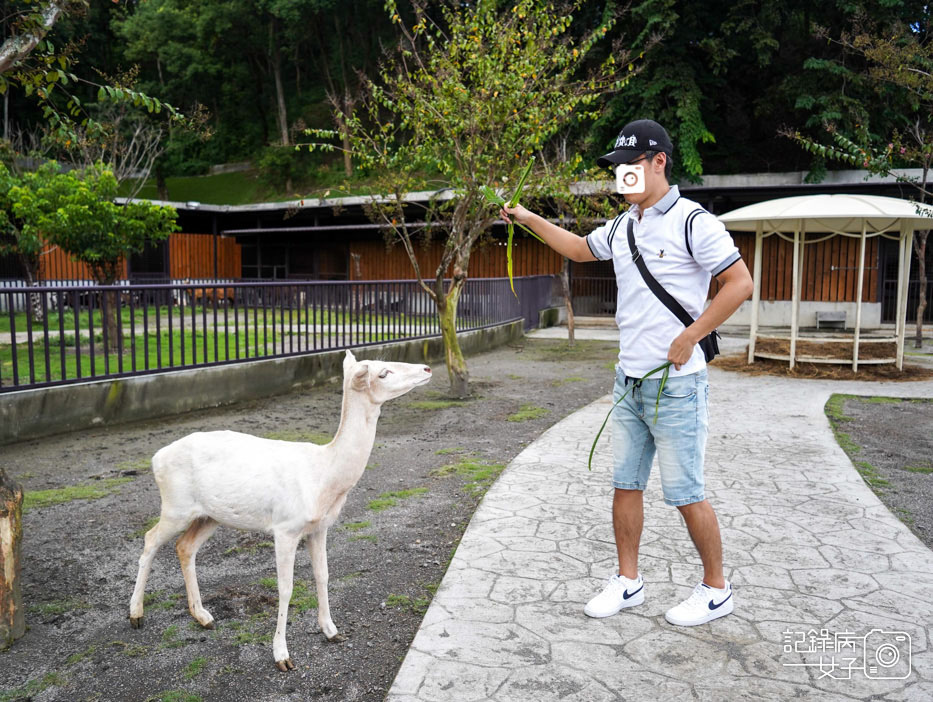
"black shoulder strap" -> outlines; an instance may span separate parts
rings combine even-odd
[[[683,307],[680,303],[663,288],[652,275],[648,269],[635,242],[634,235],[634,223],[629,217],[627,232],[629,246],[633,260],[646,284],[652,292],[686,327],[691,325],[695,320]]]

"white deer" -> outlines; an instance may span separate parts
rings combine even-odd
[[[343,640],[331,618],[328,599],[327,528],[336,521],[349,492],[362,476],[373,446],[381,404],[431,380],[431,369],[425,365],[372,361],[358,362],[349,350],[344,359],[343,401],[340,425],[334,439],[326,445],[265,439],[230,431],[194,433],[159,450],[152,459],[153,473],[161,494],[161,520],[146,534],[135,587],[130,603],[130,622],[134,629],[143,626],[143,597],[153,558],[160,547],[184,530],[176,545],[192,615],[204,628],[213,628],[213,617],[202,605],[195,569],[196,552],[220,524],[270,533],[274,536],[279,602],[273,650],[276,665],[282,672],[294,668],[286,646],[286,626],[293,585],[294,558],[301,538],[307,536],[318,598],[318,622],[328,641]]]

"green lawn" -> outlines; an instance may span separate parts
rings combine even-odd
[[[357,313],[345,310],[337,311],[330,309],[309,306],[306,311],[304,307],[292,309],[277,307],[239,307],[235,310],[241,321],[247,316],[251,326],[254,322],[281,325],[298,324],[338,326],[349,328],[355,324],[368,329],[393,329],[395,325],[417,324],[421,325],[427,321],[420,317],[411,317],[404,315],[393,317],[365,312]],[[135,308],[133,316],[138,332],[147,320],[150,328],[155,329],[156,313],[160,315],[162,327],[166,327],[171,313],[173,326],[179,326],[184,313],[184,325],[190,328],[193,315],[197,324],[201,324],[206,316],[207,324],[214,325],[214,308],[210,305],[185,306],[183,313],[181,308],[162,305]],[[51,310],[47,315],[47,325],[50,331],[57,332],[64,326],[65,333],[74,333],[76,321],[74,310],[68,309],[62,314]],[[92,314],[83,308],[78,315],[77,323],[81,331],[87,331],[92,321],[95,332],[101,331],[102,315],[98,308]],[[234,322],[234,310],[218,304],[216,311],[218,325],[224,325],[225,311],[227,322],[231,327]],[[18,312],[13,315],[13,323],[18,333],[25,333],[28,318],[25,312]],[[124,333],[129,332],[131,315],[128,307],[121,307],[121,321]],[[0,332],[11,332],[10,314],[1,314],[0,319]],[[32,327],[34,334],[43,332],[44,324],[34,321]]]
[[[392,340],[405,334],[373,333],[331,334],[296,332],[281,332],[270,324],[263,330],[260,316],[260,326],[241,327],[238,334],[231,328],[226,332],[209,328],[206,335],[201,330],[180,332],[176,328],[170,338],[167,331],[145,337],[138,335],[134,339],[126,334],[123,338],[124,350],[122,354],[112,353],[104,354],[100,334],[96,335],[93,363],[91,359],[89,339],[83,338],[79,356],[75,348],[75,336],[66,334],[64,354],[58,339],[50,339],[48,366],[45,357],[46,348],[41,338],[33,344],[35,382],[51,382],[137,371],[175,368],[200,364],[253,359],[343,345],[351,341],[355,343],[372,343]],[[0,345],[0,380],[6,387],[13,381],[13,350],[11,344]],[[18,385],[30,384],[28,344],[21,343],[16,346],[17,355]]]

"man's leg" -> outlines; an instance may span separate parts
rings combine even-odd
[[[638,578],[637,560],[644,518],[643,507],[643,490],[637,490],[615,489],[613,504],[613,524],[619,563],[619,574],[633,580]]]
[[[709,586],[715,588],[724,588],[723,563],[721,538],[717,518],[711,505],[705,500],[677,507],[683,517],[692,540],[698,551],[704,567],[704,576],[703,581]]]

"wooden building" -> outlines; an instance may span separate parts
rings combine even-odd
[[[206,205],[194,202],[175,203],[182,232],[130,259],[126,265],[126,279],[141,282],[198,279],[290,280],[303,279],[338,280],[390,280],[414,278],[413,268],[402,246],[386,244],[383,230],[365,217],[366,197],[348,198],[234,206]],[[681,192],[717,215],[760,201],[797,194],[852,192],[907,198],[913,194],[909,188],[893,180],[876,177],[866,180],[862,171],[833,172],[821,185],[806,184],[802,173],[705,177],[700,184],[681,184]],[[855,302],[858,242],[837,237],[809,247],[805,264],[803,300],[816,305],[843,305]],[[896,242],[871,240],[862,300],[868,304],[868,319],[881,323],[893,320],[896,289]],[[774,236],[766,241],[763,251],[761,298],[776,310],[790,300],[792,245]],[[575,295],[580,297],[582,313],[610,314],[614,306],[614,279],[610,263],[572,264]],[[563,261],[554,251],[519,231],[515,234],[514,275],[558,275]],[[501,223],[493,226],[490,239],[472,254],[469,277],[500,277],[506,275],[505,228]],[[89,279],[88,271],[58,250],[44,255],[41,274],[44,280]],[[437,241],[416,248],[422,274],[432,278],[442,251]],[[753,235],[739,232],[733,236],[751,270],[753,266]],[[437,194],[416,192],[409,197],[412,206]],[[594,309],[585,309],[589,299],[597,301]],[[585,184],[581,187],[609,187],[605,184]],[[919,285],[914,281],[914,301],[919,293]],[[911,314],[917,305],[908,301]],[[933,245],[929,267],[933,271]],[[933,320],[933,304],[927,308]]]

